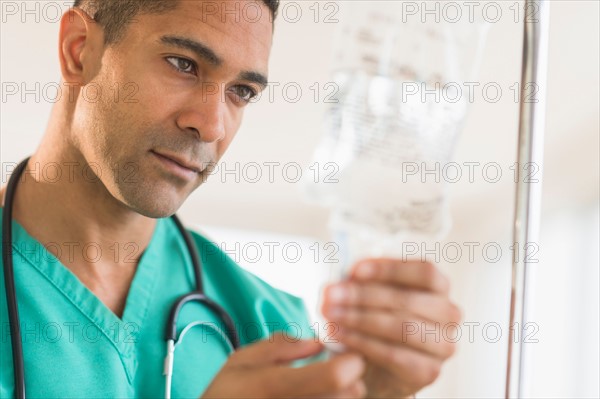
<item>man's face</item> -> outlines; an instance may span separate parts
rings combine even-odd
[[[89,164],[102,171],[98,176],[111,195],[138,213],[151,217],[165,217],[175,212],[191,192],[202,183],[210,172],[210,166],[219,160],[228,147],[240,125],[247,100],[265,87],[272,37],[272,23],[269,9],[261,2],[252,2],[252,7],[245,7],[246,2],[238,0],[227,2],[180,1],[177,9],[163,14],[137,15],[128,27],[119,43],[106,47],[98,57],[97,70],[88,89],[91,94],[79,97],[74,116],[74,143]],[[237,14],[226,13],[224,7],[228,10],[238,9]],[[99,92],[98,101],[88,100]]]

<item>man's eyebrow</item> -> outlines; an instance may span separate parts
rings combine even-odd
[[[167,35],[160,38],[160,42],[164,44],[190,50],[195,53],[198,57],[203,59],[213,65],[218,66],[222,64],[223,60],[211,49],[207,46],[195,40],[179,36]],[[238,79],[252,82],[258,84],[263,89],[267,87],[268,83],[267,77],[261,73],[253,71],[243,71],[238,75]]]
[[[188,38],[177,36],[166,35],[168,36],[162,36],[159,41],[164,44],[181,48],[189,50],[195,53],[198,57],[203,59],[213,65],[218,66],[222,64],[223,62],[221,58],[217,56],[215,52],[207,46],[195,40]]]
[[[262,89],[266,88],[268,84],[268,80],[266,76],[258,72],[248,71],[244,71],[239,74],[238,78],[241,80],[246,80],[258,84],[261,88]]]

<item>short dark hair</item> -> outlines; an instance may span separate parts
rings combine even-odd
[[[99,24],[103,27],[105,35],[105,44],[112,44],[118,42],[124,32],[126,27],[137,14],[159,14],[174,10],[177,6],[180,0],[75,0],[73,6],[81,8],[85,11]],[[273,20],[275,19],[279,5],[279,0],[261,0],[270,10]]]

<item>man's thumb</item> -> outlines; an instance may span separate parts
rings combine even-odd
[[[281,333],[273,333],[269,338],[253,343],[242,348],[237,351],[231,356],[230,361],[238,365],[264,366],[282,363],[286,363],[318,354],[324,348],[321,343],[310,340],[298,340]]]

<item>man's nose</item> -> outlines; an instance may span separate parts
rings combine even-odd
[[[215,142],[225,139],[225,117],[227,110],[227,105],[224,99],[224,93],[221,93],[217,84],[204,84],[200,94],[195,96],[194,100],[188,103],[183,112],[180,113],[177,122],[178,126],[183,130],[191,130],[195,131],[203,142]]]

